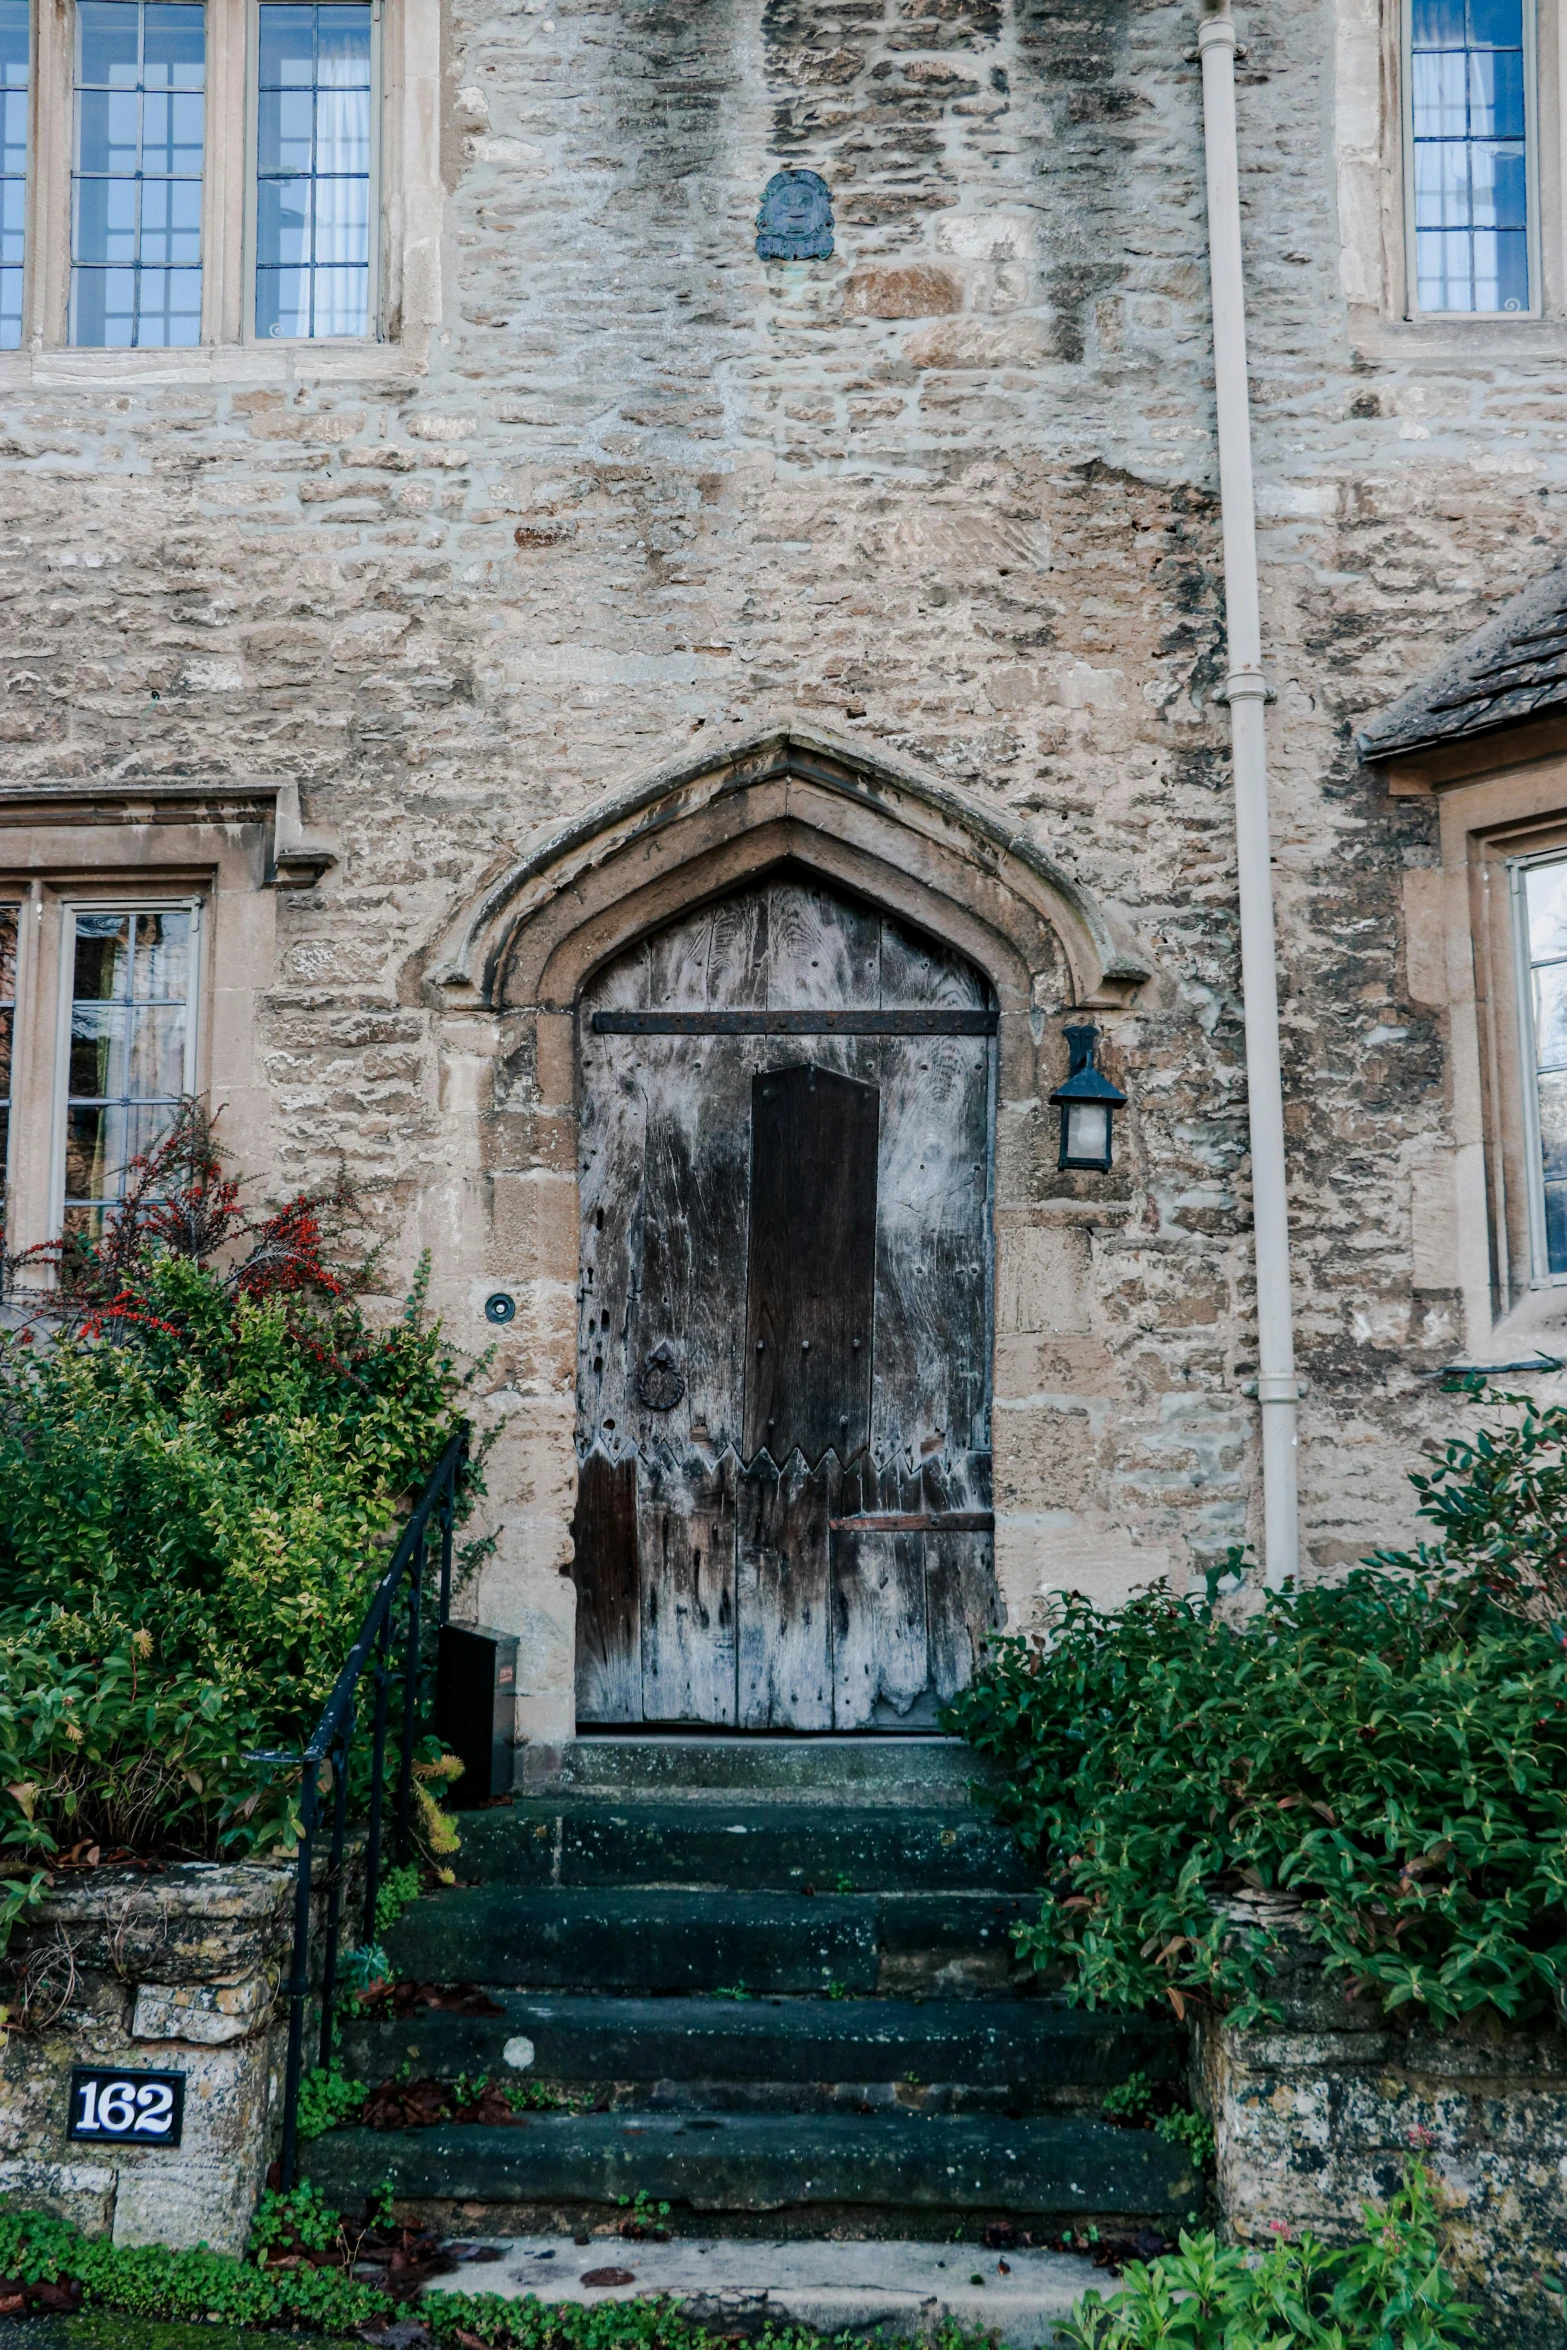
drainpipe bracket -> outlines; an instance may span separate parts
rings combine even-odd
[[[1270,1374],[1241,1382],[1241,1392],[1249,1397],[1256,1397],[1263,1405],[1295,1404],[1303,1392],[1304,1383],[1293,1374]]]
[[[1223,684],[1214,689],[1211,699],[1217,704],[1227,705],[1237,701],[1254,700],[1270,703],[1277,701],[1277,690],[1270,685],[1260,671],[1242,670],[1231,673]]]

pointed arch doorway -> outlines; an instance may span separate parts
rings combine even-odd
[[[991,1224],[997,1006],[985,976],[956,952],[802,868],[784,867],[660,928],[609,962],[584,987],[578,1005],[581,1227],[575,1552],[578,1724],[703,1724],[752,1732],[925,1728],[972,1671],[978,1643],[997,1622],[990,1486]]]

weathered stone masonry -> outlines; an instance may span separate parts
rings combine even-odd
[[[430,1248],[437,1299],[464,1343],[483,1344],[482,1297],[503,1276],[523,1302],[494,1355],[492,1494],[504,1531],[481,1612],[524,1629],[524,1726],[558,1735],[570,1722],[570,1520],[575,1202],[570,1054],[441,981],[436,944],[485,888],[642,774],[798,724],[966,793],[1086,892],[1152,973],[1103,1008],[1108,1064],[1131,1098],[1118,1174],[1093,1193],[1057,1177],[1043,1094],[1064,1069],[1062,981],[1036,989],[1036,1084],[1000,1107],[997,1538],[1014,1622],[1042,1587],[1068,1580],[1106,1595],[1219,1558],[1253,1526],[1256,1479],[1242,1065],[1212,437],[1198,82],[1189,9],[1124,1],[858,0],[839,6],[452,2],[441,57],[447,220],[440,324],[372,350],[23,355],[4,359],[3,782],[294,779],[310,823],[339,828],[339,863],[314,890],[284,897],[250,1067],[213,1066],[213,1096],[257,1081],[273,1103],[269,1176],[286,1183],[340,1150],[372,1195],[399,1273]],[[1421,1377],[1464,1344],[1439,1224],[1413,1229],[1412,1185],[1440,1186],[1448,1146],[1442,1025],[1410,992],[1400,941],[1404,877],[1437,861],[1431,802],[1391,798],[1352,750],[1352,729],[1557,551],[1562,415],[1551,327],[1488,346],[1366,338],[1346,307],[1340,184],[1356,47],[1339,12],[1249,11],[1240,92],[1271,715],[1308,1553],[1326,1569],[1409,1526],[1403,1467],[1444,1408]],[[751,247],[758,192],[780,160],[820,170],[835,194],[834,258],[762,265]]]

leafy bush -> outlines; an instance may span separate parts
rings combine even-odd
[[[335,2059],[330,2065],[317,2067],[306,2074],[301,2081],[297,2119],[297,2130],[301,2143],[311,2141],[352,2120],[363,2106],[369,2093],[368,2084],[345,2077]]]
[[[1493,1427],[1481,1429],[1472,1439],[1432,1440],[1423,1448],[1435,1464],[1428,1473],[1413,1472],[1409,1480],[1421,1498],[1419,1514],[1437,1524],[1442,1539],[1411,1554],[1378,1552],[1373,1563],[1422,1571],[1459,1569],[1504,1603],[1558,1625],[1567,1615],[1567,1406],[1542,1406],[1530,1396],[1492,1389],[1484,1373],[1470,1372],[1448,1382],[1448,1392],[1461,1392],[1499,1415]]]
[[[375,1910],[375,1924],[378,1935],[387,1933],[407,1908],[420,1897],[422,1886],[421,1872],[415,1863],[389,1868],[382,1877],[378,1889]]]
[[[1183,2146],[1198,2169],[1212,2170],[1216,2157],[1216,2139],[1213,2125],[1207,2116],[1187,2108],[1178,2108],[1156,2120],[1153,2126],[1155,2134],[1167,2142]]]
[[[1120,2289],[1109,2296],[1087,2293],[1056,2340],[1083,2350],[1294,2350],[1448,2350],[1470,2339],[1476,2329],[1441,2261],[1440,2231],[1429,2172],[1414,2163],[1385,2215],[1364,2205],[1365,2237],[1347,2250],[1330,2250],[1306,2236],[1298,2243],[1280,2241],[1258,2261],[1219,2245],[1212,2234],[1182,2235],[1178,2252],[1126,2270]]]
[[[432,1468],[453,1428],[454,1370],[439,1329],[425,1322],[422,1276],[399,1319],[377,1325],[350,1294],[354,1276],[332,1261],[354,1211],[341,1184],[300,1195],[274,1214],[249,1219],[218,1162],[205,1115],[186,1103],[162,1148],[133,1166],[126,1200],[107,1216],[101,1245],[48,1251],[52,1289],[27,1291],[40,1252],[11,1264],[13,1305],[32,1297],[33,1318],[0,1336],[0,1847],[43,1860],[67,1845],[197,1856],[291,1846],[299,1794],[298,1773],[272,1777],[247,1751],[300,1745],[312,1727],[357,1628],[402,1506]]]
[[[1247,1625],[1157,1590],[1106,1616],[1076,1596],[1062,1600],[1043,1634],[1000,1642],[948,1719],[1008,1775],[1001,1807],[1048,1875],[1039,1921],[1017,1930],[1020,1952],[1039,1969],[1064,1969],[1068,1995],[1086,2004],[1133,2008],[1167,1997],[1180,2015],[1193,1996],[1221,2001],[1243,2021],[1267,2012],[1272,1934],[1225,1914],[1224,1897],[1260,1892],[1299,1896],[1301,1928],[1348,1987],[1444,2020],[1487,2005],[1512,2018],[1543,2012],[1567,1976],[1567,1657],[1559,1630],[1504,1606],[1470,1579],[1442,1578],[1431,1558],[1423,1576],[1386,1564],[1356,1571],[1343,1585],[1270,1598]]]

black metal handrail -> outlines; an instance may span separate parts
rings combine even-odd
[[[381,1871],[382,1824],[389,1687],[392,1681],[393,1612],[400,1592],[407,1589],[401,1728],[394,1844],[396,1866],[407,1863],[412,1849],[412,1780],[421,1648],[421,1611],[426,1550],[432,1515],[438,1512],[441,1545],[439,1623],[447,1622],[451,1587],[453,1527],[458,1491],[468,1455],[470,1429],[463,1422],[454,1433],[415,1505],[304,1753],[253,1758],[299,1763],[303,1773],[291,1973],[285,1985],[289,2010],[279,2183],[285,2193],[296,2183],[298,2117],[309,1985],[313,1861],[322,1807],[322,1766],[332,1765],[332,1816],[321,1998],[320,2065],[329,2064],[333,2032],[350,1754],[357,1725],[356,1697],[360,1678],[373,1655],[376,1686],[366,1860],[363,1940],[373,1942]]]

